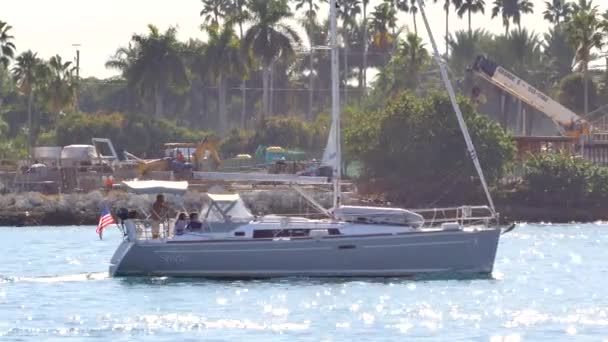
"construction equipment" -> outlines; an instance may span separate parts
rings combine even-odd
[[[144,176],[153,171],[175,171],[175,158],[179,150],[185,156],[185,161],[183,170],[191,171],[191,169],[197,170],[201,170],[205,169],[205,165],[209,160],[213,160],[214,165],[210,166],[212,170],[216,170],[221,167],[222,162],[217,151],[217,147],[219,140],[211,138],[206,138],[197,144],[191,143],[168,143],[164,145],[164,151],[165,155],[164,158],[147,160],[136,157],[128,152],[127,154],[130,158],[135,159],[138,164],[139,175]]]
[[[511,72],[483,56],[478,56],[475,61],[472,68],[474,72],[489,82],[536,109],[548,116],[556,125],[562,135],[577,138],[590,134],[593,128],[590,123],[575,113],[532,86]]]

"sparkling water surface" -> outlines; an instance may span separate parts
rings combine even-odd
[[[142,278],[109,278],[107,274],[108,260],[121,239],[118,230],[109,229],[103,241],[97,240],[94,227],[28,228],[0,228],[0,341],[54,341],[58,340],[115,341],[358,341],[608,341],[608,225],[598,223],[582,225],[522,225],[501,239],[493,276],[487,279],[444,280],[378,279],[340,280],[290,279],[246,281],[215,281],[200,279]]]

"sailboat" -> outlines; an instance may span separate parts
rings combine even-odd
[[[340,118],[338,78],[338,54],[336,32],[336,0],[330,0],[332,67],[332,124],[323,162],[332,165],[333,203],[332,209],[325,209],[295,184],[291,184],[326,218],[314,219],[271,215],[259,217],[252,215],[238,194],[206,194],[200,229],[179,235],[173,231],[171,222],[163,223],[162,238],[151,238],[149,232],[150,222],[136,218],[136,214],[127,210],[119,210],[120,224],[126,234],[111,259],[109,271],[111,276],[172,276],[225,278],[308,277],[390,277],[419,275],[488,274],[492,272],[501,230],[497,223],[497,217],[461,113],[457,106],[444,66],[440,63],[443,77],[453,102],[470,154],[482,180],[490,206],[467,206],[451,208],[433,208],[414,211],[398,208],[347,206],[341,204],[341,183]],[[134,181],[124,183],[132,192],[151,194],[162,193],[185,194],[187,182]],[[431,33],[422,8],[423,19]]]

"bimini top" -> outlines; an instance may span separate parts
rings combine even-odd
[[[239,200],[240,198],[239,194],[222,194],[206,193],[206,196],[211,200],[215,202],[234,202]]]
[[[188,186],[188,181],[169,181],[147,180],[137,180],[135,181],[124,181],[123,184],[132,192],[136,194],[173,194],[182,195],[186,193]]]
[[[210,201],[209,203],[205,203],[201,211],[205,220],[208,222],[248,222],[254,217],[238,194],[220,194],[206,193],[206,195]]]
[[[195,148],[199,145],[196,143],[166,143],[162,146],[167,149],[180,148]]]

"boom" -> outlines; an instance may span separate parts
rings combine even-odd
[[[483,56],[478,56],[473,66],[473,70],[479,75],[491,83],[545,114],[556,123],[562,133],[569,136],[577,136],[589,133],[589,124],[577,114],[562,105],[501,66]]]

